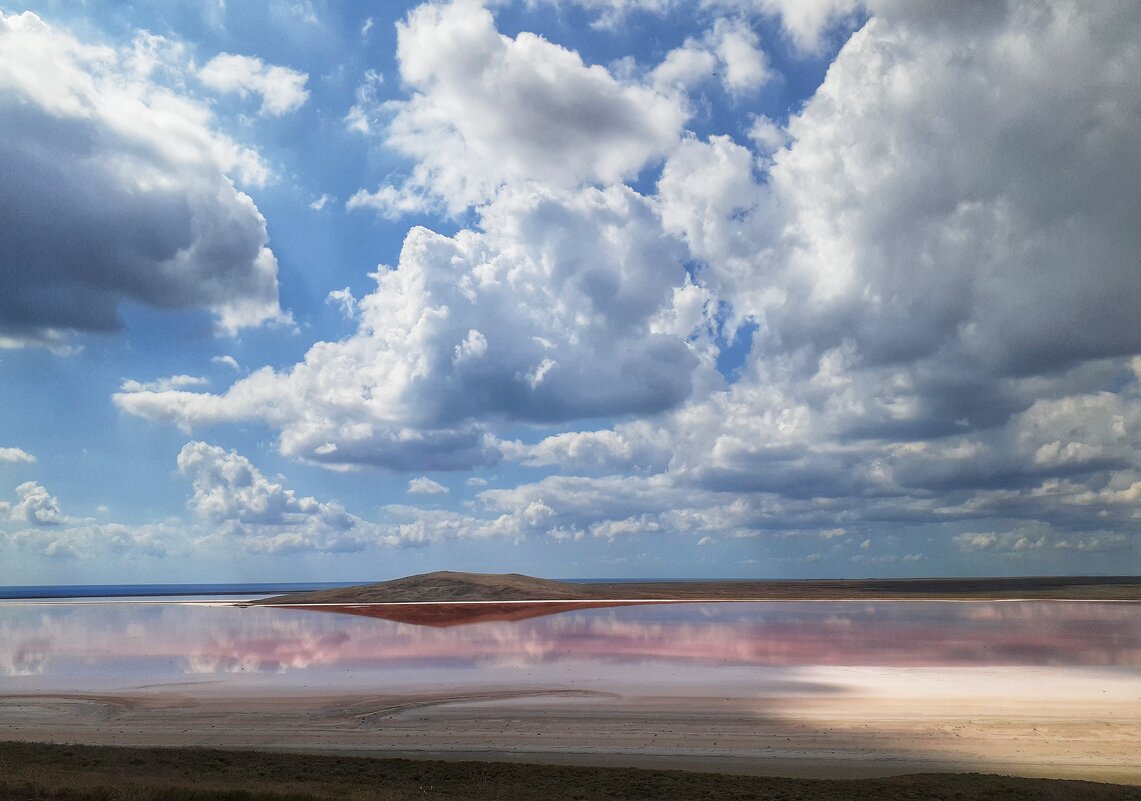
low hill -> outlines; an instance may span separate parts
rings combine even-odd
[[[277,596],[252,603],[263,605],[330,605],[428,602],[453,603],[500,601],[566,601],[599,602],[625,600],[867,600],[884,598],[923,600],[950,599],[1002,599],[1021,598],[1141,601],[1141,577],[1049,577],[855,580],[727,580],[579,583],[538,578],[517,574],[487,574],[441,571],[373,584]]]

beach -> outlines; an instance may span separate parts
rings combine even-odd
[[[773,672],[766,682],[679,690],[675,682],[666,695],[655,692],[652,675],[607,682],[607,691],[550,685],[534,677],[523,687],[442,687],[404,691],[247,684],[201,681],[99,693],[41,691],[0,696],[0,739],[96,745],[202,747],[351,755],[661,768],[789,777],[854,778],[929,772],[977,772],[1141,784],[1141,696],[1134,673],[1111,670],[1018,668],[816,668]]]

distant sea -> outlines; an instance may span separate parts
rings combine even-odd
[[[122,599],[171,598],[192,599],[253,598],[286,593],[330,589],[355,585],[363,582],[278,582],[274,583],[201,583],[197,584],[53,585],[0,586],[0,600],[60,600],[84,598],[107,600]]]
[[[303,592],[353,586],[370,583],[366,581],[350,582],[286,582],[250,583],[131,584],[51,585],[0,586],[0,600],[58,600],[90,599],[102,601],[160,599],[199,600],[250,599],[294,592]],[[647,579],[626,578],[581,579],[563,579],[575,583],[617,583],[643,581]],[[683,581],[686,579],[654,579],[654,581]]]

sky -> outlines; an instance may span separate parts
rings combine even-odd
[[[439,569],[576,577],[816,577],[1111,574],[1141,573],[1141,27],[1141,4],[1031,0],[950,3],[859,0],[467,0],[369,3],[298,0],[0,3],[0,584],[376,580]]]

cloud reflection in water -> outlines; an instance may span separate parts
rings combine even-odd
[[[0,674],[12,677],[34,675],[94,675],[128,671],[137,681],[170,681],[176,675],[277,674],[305,672],[326,677],[336,673],[443,668],[471,672],[473,678],[489,671],[560,665],[589,675],[590,665],[653,665],[662,670],[838,665],[910,667],[1024,665],[1074,667],[1141,667],[1141,617],[1135,604],[1045,602],[965,603],[896,602],[790,603],[676,604],[579,610],[513,622],[497,621],[448,628],[428,627],[364,617],[284,609],[219,607],[168,604],[8,605],[0,607]]]

